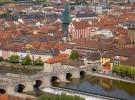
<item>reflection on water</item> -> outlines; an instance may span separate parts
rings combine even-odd
[[[67,83],[59,83],[51,84],[54,86],[62,87],[66,88],[80,91],[84,92],[97,94],[102,95],[113,97],[121,99],[131,100],[135,100],[135,84],[119,81],[105,78],[101,78],[92,76],[87,76],[81,79],[72,79],[71,82]]]

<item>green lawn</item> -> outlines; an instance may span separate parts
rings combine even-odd
[[[85,100],[85,99],[78,96],[74,96],[63,94],[59,95],[50,95],[52,96],[48,95],[43,95],[39,97],[39,100]]]

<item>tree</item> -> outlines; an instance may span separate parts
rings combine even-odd
[[[79,58],[80,56],[78,52],[76,51],[72,51],[70,55],[70,59],[75,60]]]
[[[125,75],[131,78],[135,78],[135,68],[131,66],[123,65],[119,64],[118,66],[117,64],[113,66],[112,72],[115,73],[116,73],[121,76],[125,76]]]
[[[9,62],[12,63],[19,63],[19,61],[20,57],[17,55],[11,55],[9,58]]]
[[[134,78],[135,78],[135,68],[132,67],[131,70],[131,77]]]
[[[32,63],[32,62],[31,58],[27,55],[27,56],[23,58],[21,64],[24,65],[31,65]]]
[[[127,71],[127,76],[131,77],[131,73],[132,69],[130,68],[128,68]]]
[[[40,65],[43,65],[44,64],[42,60],[40,59],[42,58],[38,58],[34,61],[34,65],[38,65],[36,66]]]

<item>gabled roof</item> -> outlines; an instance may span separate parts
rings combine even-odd
[[[58,54],[58,55],[52,58],[50,58],[46,61],[45,62],[50,64],[57,63],[64,61],[67,57],[69,55],[65,54]]]
[[[73,21],[72,23],[76,30],[83,29],[87,29],[85,28],[89,27],[89,22],[87,21]]]

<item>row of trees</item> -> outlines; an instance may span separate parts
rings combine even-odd
[[[85,99],[78,96],[71,96],[63,94],[59,95],[50,95],[52,96],[48,95],[43,95],[38,99],[41,100],[85,100]]]
[[[117,74],[121,76],[127,76],[131,78],[135,78],[135,67],[125,65],[117,64],[113,66],[112,72]]]
[[[11,55],[8,59],[4,60],[1,56],[0,59],[0,63],[2,61],[9,62],[14,64],[21,63],[23,65],[33,65],[31,64],[36,65],[43,65],[44,64],[42,60],[40,59],[42,58],[38,58],[33,61],[28,55],[25,57],[21,59],[18,55]],[[70,59],[75,60],[79,59],[80,57],[79,53],[76,51],[72,51],[69,57]]]
[[[36,60],[32,61],[32,60],[28,55],[22,59],[19,59],[21,58],[17,55],[11,55],[8,60],[9,60],[9,62],[14,64],[22,62],[20,63],[23,65],[33,65],[31,64],[39,66],[37,65],[43,65],[43,60],[42,62],[41,58],[37,58]]]

